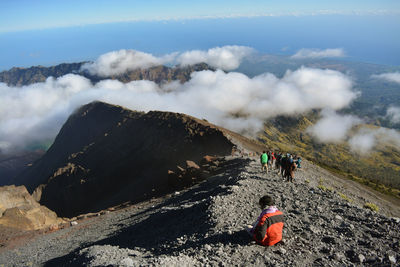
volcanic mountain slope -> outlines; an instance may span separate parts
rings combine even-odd
[[[206,70],[213,70],[208,65],[203,63],[184,67],[178,67],[156,66],[151,68],[128,71],[119,75],[104,77],[93,75],[86,71],[81,71],[81,66],[87,62],[81,62],[79,63],[65,63],[50,67],[36,66],[28,68],[13,68],[7,71],[0,72],[0,82],[6,83],[10,86],[20,86],[29,85],[33,83],[44,82],[47,78],[52,77],[57,78],[70,73],[78,74],[90,79],[93,84],[104,79],[116,79],[125,83],[135,80],[147,80],[159,83],[175,80],[182,82],[188,81],[192,72]],[[0,185],[15,184],[14,177],[23,171],[27,165],[31,163],[42,155],[41,151],[32,151],[29,147],[25,151],[11,152],[0,151]],[[14,90],[20,90],[18,87]]]
[[[159,83],[166,81],[178,80],[182,82],[188,81],[192,72],[212,69],[206,64],[202,63],[184,67],[178,67],[156,66],[145,69],[138,69],[130,71],[117,75],[102,77],[91,74],[86,71],[82,71],[81,68],[86,62],[81,62],[79,63],[65,63],[50,67],[36,66],[28,68],[13,68],[7,71],[0,72],[0,81],[10,86],[22,86],[45,81],[49,76],[57,78],[70,73],[73,73],[81,75],[89,79],[94,83],[104,79],[116,79],[122,82],[129,82],[135,80],[147,80]]]
[[[400,215],[399,205],[390,207],[377,193],[366,191],[358,185],[341,179],[307,161],[303,161],[303,168],[296,172],[295,184],[285,182],[275,171],[266,174],[261,172],[258,157],[229,156],[220,162],[218,174],[191,188],[162,198],[156,199],[103,215],[79,221],[77,225],[54,232],[38,236],[33,240],[13,249],[5,245],[0,251],[0,263],[9,266],[30,266],[34,265],[55,266],[220,266],[228,265],[245,266],[395,266],[399,262],[400,218],[391,218],[362,207],[368,202],[374,203],[386,214]],[[267,248],[254,244],[244,229],[246,225],[252,224],[259,214],[258,200],[264,193],[274,197],[277,207],[285,213],[284,244]]]
[[[40,203],[55,211],[60,216],[69,217],[106,208],[127,201],[139,201],[164,194],[178,187],[189,185],[184,179],[171,183],[167,171],[186,166],[186,160],[194,161],[199,164],[201,159],[207,155],[218,156],[230,155],[236,146],[231,140],[237,139],[236,143],[241,142],[246,142],[261,150],[262,146],[245,139],[236,134],[203,121],[183,114],[156,111],[145,113],[128,110],[121,107],[98,102],[94,102],[80,108],[69,118],[60,131],[53,144],[45,155],[16,179],[20,184],[24,184]]]

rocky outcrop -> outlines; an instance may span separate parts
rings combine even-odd
[[[0,225],[4,227],[16,228],[22,230],[35,230],[53,226],[64,222],[62,219],[58,218],[54,212],[36,202],[23,185],[18,187],[11,185],[13,186],[6,186],[0,187]]]
[[[188,187],[206,179],[212,175],[216,174],[217,168],[220,163],[225,161],[224,158],[213,157],[206,155],[201,161],[201,167],[194,162],[189,160],[186,161],[186,167],[184,168],[180,166],[176,166],[176,170],[168,170],[168,184],[177,189],[181,189],[184,187]]]
[[[59,216],[70,217],[83,213],[96,211],[128,201],[135,202],[166,194],[178,187],[187,186],[186,179],[182,179],[182,184],[178,183],[172,185],[168,181],[168,170],[173,170],[178,166],[186,166],[188,160],[198,165],[205,155],[220,156],[231,155],[235,148],[234,140],[254,145],[250,140],[204,121],[182,114],[177,113],[153,111],[146,113],[138,112],[99,102],[95,102],[82,107],[71,116],[62,128],[54,143],[43,157],[16,179],[22,184],[26,184],[29,191],[34,192],[35,197],[40,198],[40,203],[55,211]]]

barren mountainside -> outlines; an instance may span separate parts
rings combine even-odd
[[[127,201],[138,201],[161,195],[184,185],[184,181],[171,184],[168,178],[168,171],[185,167],[188,160],[198,163],[205,155],[218,156],[230,155],[235,147],[232,138],[240,139],[239,135],[230,132],[224,129],[220,129],[210,123],[186,115],[177,113],[152,111],[145,113],[128,110],[121,107],[98,102],[94,102],[80,108],[69,118],[60,131],[53,144],[43,157],[17,177],[18,183],[26,185],[28,189],[40,202],[56,212],[60,216],[70,217],[83,213],[106,208]],[[261,147],[255,143],[246,141],[250,144]],[[241,142],[247,140],[243,137]]]

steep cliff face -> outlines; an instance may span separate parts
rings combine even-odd
[[[198,163],[204,155],[231,155],[234,145],[223,131],[204,121],[183,114],[153,111],[146,113],[132,111],[119,107],[99,102],[95,102],[82,107],[71,116],[62,128],[54,143],[44,156],[17,178],[21,184],[26,184],[30,192],[34,191],[40,202],[56,212],[60,216],[72,216],[82,213],[101,209],[127,201],[138,201],[163,194],[173,189],[168,183],[168,169],[175,169],[177,165],[184,166],[187,159]]]

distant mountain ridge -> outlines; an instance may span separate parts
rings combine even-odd
[[[178,80],[182,82],[188,81],[192,72],[206,70],[212,70],[214,69],[204,63],[182,67],[177,66],[173,67],[169,67],[161,65],[145,69],[138,69],[126,72],[122,74],[103,77],[91,74],[86,71],[81,71],[81,66],[88,62],[81,62],[79,63],[65,63],[50,67],[36,66],[25,68],[21,68],[15,67],[7,71],[0,72],[0,81],[10,86],[23,86],[45,81],[49,77],[57,78],[70,73],[79,74],[89,79],[94,83],[104,79],[115,79],[125,83],[136,80],[147,80],[159,83],[166,81]]]
[[[10,86],[22,86],[40,82],[44,82],[47,78],[51,76],[57,78],[66,74],[70,73],[74,73],[79,71],[81,67],[85,62],[78,63],[65,63],[54,66],[48,67],[38,66],[34,66],[27,68],[23,68],[15,67],[7,71],[0,72],[0,82],[5,83]]]

